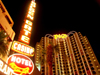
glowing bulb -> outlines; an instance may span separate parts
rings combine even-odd
[[[26,24],[30,25],[31,26],[32,26],[32,22],[28,20],[26,20]]]

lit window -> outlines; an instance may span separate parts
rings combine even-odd
[[[97,70],[100,71],[100,69]]]
[[[92,54],[91,54],[92,56],[94,55]]]
[[[90,49],[89,49],[90,51],[92,50]]]

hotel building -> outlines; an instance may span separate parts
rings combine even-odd
[[[84,36],[79,32],[72,31],[67,34],[57,35],[48,35],[48,38],[46,34],[46,36],[41,38],[40,43],[39,41],[36,45],[35,52],[36,50],[35,55],[35,64],[40,71],[41,71],[41,75],[48,75],[48,69],[46,61],[45,63],[46,59],[46,54],[43,53],[44,50],[46,50],[46,47],[51,41],[55,47],[57,44],[59,48],[59,52],[57,53],[54,51],[52,55],[53,56],[52,67],[52,75],[100,75],[100,65],[97,59],[89,42],[89,41],[86,36]],[[43,58],[41,61],[40,58]]]
[[[1,57],[5,62],[10,51],[11,44],[12,42],[10,41],[13,41],[15,34],[15,33],[12,28],[14,24],[13,20],[12,19],[4,5],[1,0],[0,1],[0,31],[3,30],[5,31],[5,35],[7,35],[9,36],[5,39],[9,42],[8,47],[8,52],[6,57],[5,55],[5,58],[1,56],[0,55],[0,59]]]

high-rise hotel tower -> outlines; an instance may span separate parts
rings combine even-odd
[[[78,33],[74,31],[72,31],[67,34],[57,35],[48,35],[48,34],[41,38],[40,43],[39,41],[36,45],[35,60],[35,64],[41,72],[41,75],[48,75],[48,67],[46,61],[47,59],[46,58],[47,52],[45,55],[44,53],[46,49],[46,47],[51,41],[55,47],[56,44],[57,46],[58,44],[59,49],[59,53],[53,52],[52,57],[53,55],[52,68],[52,75],[100,75],[100,65],[97,59],[89,42],[86,36],[83,36],[79,31]],[[40,63],[40,58],[44,58],[41,61]]]

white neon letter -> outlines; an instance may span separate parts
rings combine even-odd
[[[12,56],[11,61],[15,62],[16,58],[16,56]]]
[[[21,50],[21,44],[18,44],[17,50]]]
[[[25,65],[28,66],[28,60],[25,60]]]
[[[29,61],[29,66],[32,67],[31,61]]]
[[[18,43],[14,43],[14,44],[13,48],[16,49],[18,48],[16,47]]]
[[[5,64],[4,68],[2,70],[6,75],[7,73],[7,65]]]
[[[24,51],[24,47],[26,46],[22,45],[21,48],[22,53]]]
[[[22,65],[23,63],[24,65],[25,59],[22,58]]]
[[[16,60],[17,63],[20,63],[21,62],[21,58],[18,57]]]

